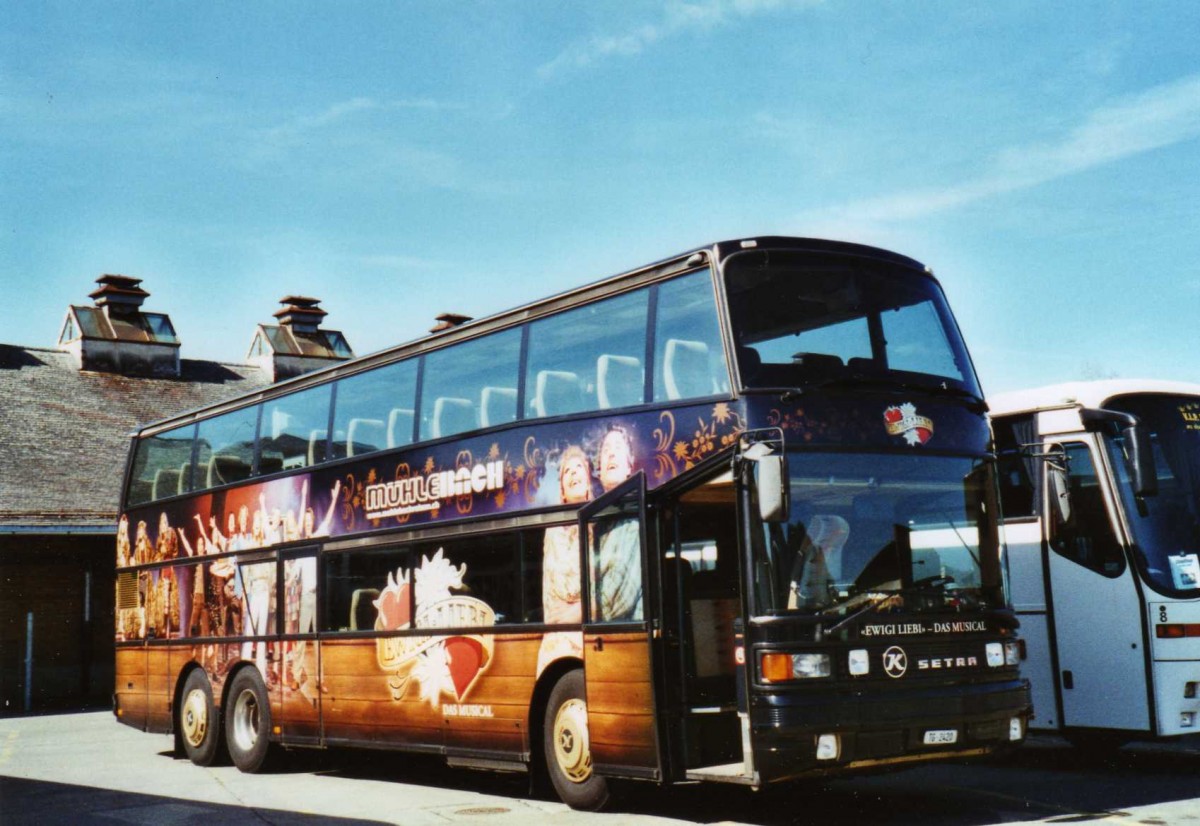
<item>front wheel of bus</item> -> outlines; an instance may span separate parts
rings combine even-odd
[[[201,766],[211,766],[216,758],[219,745],[220,723],[213,699],[212,688],[203,670],[195,669],[187,676],[177,713],[177,729],[180,734],[185,753],[194,764]]]
[[[270,747],[271,714],[268,695],[262,679],[255,668],[245,668],[237,673],[229,687],[229,697],[226,709],[225,732],[230,757],[241,771],[251,773],[260,771],[266,763]]]
[[[593,772],[588,726],[583,673],[578,669],[564,675],[557,683],[551,693],[546,709],[543,750],[549,776],[560,799],[574,809],[598,811],[608,802],[610,795],[607,779]]]

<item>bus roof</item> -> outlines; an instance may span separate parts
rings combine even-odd
[[[920,271],[933,278],[932,270],[915,259],[885,249],[850,242],[790,236],[761,236],[719,242],[697,248],[541,299],[452,327],[271,385],[251,393],[145,424],[133,435],[148,435],[211,413],[233,409],[342,376],[348,375],[509,327],[694,269],[715,259],[718,265],[731,256],[759,249],[781,249],[869,258]]]
[[[1148,379],[1112,379],[1064,383],[992,395],[987,399],[991,415],[995,417],[1024,412],[1067,407],[1102,408],[1111,399],[1118,396],[1138,394],[1164,394],[1200,396],[1200,384]]]

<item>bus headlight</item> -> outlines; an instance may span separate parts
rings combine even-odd
[[[840,754],[840,737],[836,734],[822,734],[817,738],[816,753],[817,760],[836,760]]]
[[[1018,717],[1010,718],[1009,741],[1020,741],[1024,736],[1024,720]]]
[[[988,667],[999,667],[1004,665],[1005,661],[1005,657],[1004,646],[1000,643],[987,643],[985,648]]]
[[[1020,646],[1019,642],[1015,640],[1004,642],[1005,664],[1009,666],[1015,666],[1019,665],[1020,659]]]
[[[831,673],[831,659],[828,653],[798,653],[762,652],[760,656],[760,672],[763,682],[775,683],[801,679],[829,677]]]
[[[868,674],[870,669],[869,656],[866,649],[855,649],[850,651],[848,659],[849,673],[853,676],[860,676]]]

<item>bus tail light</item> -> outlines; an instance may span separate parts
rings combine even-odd
[[[1017,641],[1008,641],[1004,643],[1005,664],[1009,666],[1018,666],[1022,658],[1021,647]]]
[[[828,677],[831,673],[831,657],[825,653],[807,653],[795,654],[775,652],[765,652],[760,655],[760,672],[763,682],[776,683],[802,679]]]
[[[987,665],[990,667],[999,667],[1004,665],[1005,659],[1004,645],[997,642],[995,643],[987,643],[985,649]]]
[[[1200,637],[1200,624],[1180,624],[1159,624],[1155,626],[1155,633],[1157,638],[1162,639],[1175,639],[1189,637]]]

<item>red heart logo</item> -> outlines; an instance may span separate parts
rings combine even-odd
[[[457,698],[461,701],[481,670],[483,655],[483,649],[480,641],[467,637],[453,637],[445,642],[449,671],[454,685]]]
[[[410,620],[410,612],[409,585],[405,584],[396,589],[386,589],[376,603],[379,611],[379,625],[382,630],[394,630],[407,627]]]
[[[919,427],[915,429],[921,445],[927,443],[932,436],[932,432],[926,428]]]
[[[899,422],[903,417],[902,411],[895,407],[890,407],[884,411],[884,418],[886,422],[891,423]]]

